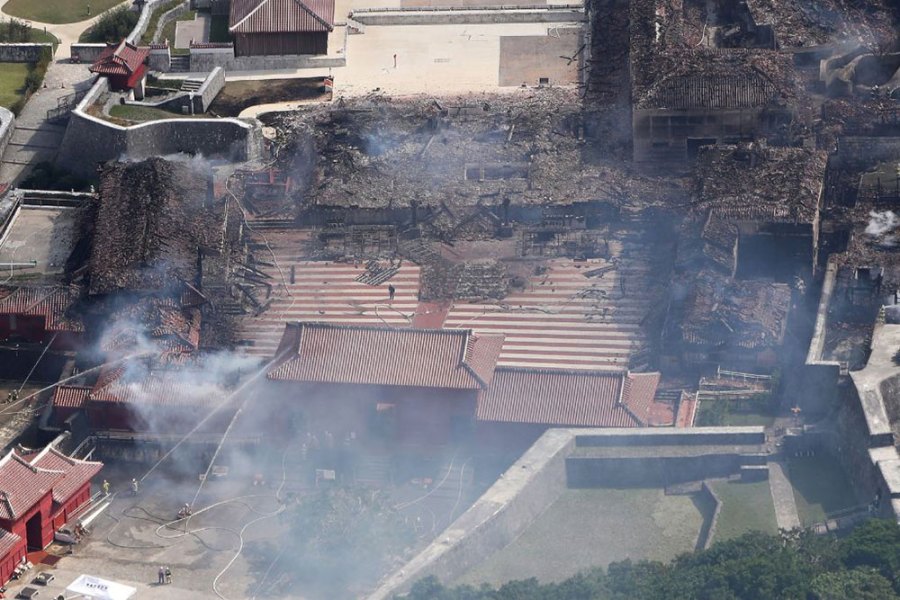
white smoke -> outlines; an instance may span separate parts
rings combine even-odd
[[[880,212],[870,211],[869,215],[870,219],[865,230],[865,234],[878,238],[881,245],[892,246],[897,244],[898,238],[896,230],[900,222],[897,215],[891,210]]]

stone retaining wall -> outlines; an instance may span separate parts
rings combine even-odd
[[[599,447],[639,445],[647,447],[659,446],[658,458],[682,446],[692,446],[732,444],[738,454],[742,445],[752,452],[766,439],[763,427],[694,428],[676,432],[672,429],[549,429],[462,515],[438,536],[426,549],[385,579],[368,600],[388,600],[396,594],[405,592],[419,579],[433,575],[443,582],[451,582],[514,540],[547,508],[556,501],[568,486],[567,463],[576,447]]]
[[[216,67],[220,67],[227,71],[269,70],[313,68],[331,68],[342,67],[346,65],[346,59],[342,57],[336,58],[308,55],[296,56],[292,55],[235,57],[233,45],[225,47],[195,47],[190,49],[190,71],[194,73],[208,72]]]
[[[237,162],[258,159],[262,152],[262,138],[259,122],[237,119],[168,119],[123,127],[90,115],[83,111],[109,89],[105,78],[100,78],[72,114],[59,152],[58,165],[82,176],[93,177],[98,163],[125,157],[139,159],[182,152],[210,157],[222,157]]]
[[[6,108],[0,107],[0,155],[2,155],[6,148],[10,140],[15,129],[15,117],[13,113]]]
[[[162,43],[163,39],[160,39],[166,25],[180,16],[189,10],[189,5],[186,1],[181,4],[168,11],[161,16],[157,22],[157,27],[155,32],[153,32],[152,43]],[[168,40],[170,45],[174,45],[175,39],[171,40]]]
[[[53,48],[52,44],[46,43],[11,43],[7,44],[0,44],[0,62],[19,63],[35,63],[39,61],[44,50],[49,49],[52,56]]]
[[[582,9],[562,10],[553,9],[539,10],[532,9],[528,10],[487,10],[478,12],[472,11],[422,12],[387,11],[378,13],[353,12],[352,16],[353,20],[367,26],[408,25],[484,24],[515,23],[558,23],[583,22],[586,18]]]
[[[91,64],[95,62],[106,48],[106,44],[102,43],[77,43],[70,45],[70,58],[72,62],[87,64]]]
[[[198,90],[193,92],[181,92],[174,96],[158,102],[148,101],[126,101],[127,105],[145,106],[162,109],[181,114],[191,114],[200,115],[206,113],[211,104],[224,87],[225,83],[224,69],[217,67],[209,73]]]

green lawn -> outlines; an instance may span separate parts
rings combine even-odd
[[[827,515],[843,509],[854,507],[860,503],[854,491],[854,487],[839,464],[825,456],[790,458],[788,462],[787,475],[794,489],[794,496],[801,522],[805,526],[824,521]]]
[[[498,584],[509,580],[536,577],[542,581],[559,581],[579,571],[596,566],[605,566],[614,561],[648,559],[667,561],[681,553],[693,550],[704,517],[689,496],[666,496],[661,488],[650,489],[569,489],[513,542],[464,576],[458,583],[479,584],[483,582]]]
[[[138,123],[143,122],[183,117],[184,115],[150,107],[137,106],[131,105],[115,105],[109,109],[109,116]]]
[[[29,71],[29,65],[25,63],[0,63],[0,106],[8,108],[12,106],[19,98],[23,97],[25,79]]]
[[[774,413],[770,405],[766,402],[739,400],[705,400],[700,403],[694,423],[698,426],[751,426],[755,425],[770,426],[774,423]]]
[[[771,493],[768,481],[748,483],[721,480],[709,482],[722,504],[713,541],[720,541],[730,539],[751,531],[758,530],[767,533],[776,533],[778,529]]]
[[[51,23],[56,24],[77,22],[89,19],[119,4],[122,0],[10,0],[3,8],[3,12],[9,15],[23,19],[45,23]]]

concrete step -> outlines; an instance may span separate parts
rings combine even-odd
[[[192,79],[185,79],[181,87],[181,91],[197,91],[202,86],[203,82],[202,80]]]

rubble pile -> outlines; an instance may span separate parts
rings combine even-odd
[[[165,289],[178,281],[196,281],[199,276],[198,266],[199,248],[220,248],[224,214],[206,203],[206,178],[198,175],[188,163],[154,158],[135,163],[116,163],[107,165],[101,175],[100,202],[90,256],[91,294],[101,294],[121,290],[144,291]]]

